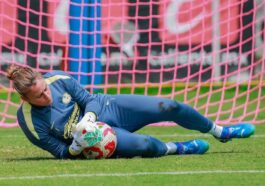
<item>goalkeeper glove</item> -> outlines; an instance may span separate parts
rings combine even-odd
[[[73,137],[73,142],[70,146],[69,148],[69,152],[73,155],[77,155],[81,153],[81,152],[84,148],[93,146],[97,143],[103,140],[103,135],[101,131],[98,127],[96,123],[94,122],[96,118],[94,113],[89,112],[82,118],[80,122],[75,125],[72,126],[72,130],[71,133]]]
[[[83,117],[80,122],[95,122],[97,118],[96,114],[93,112],[87,112]]]
[[[84,147],[83,148],[79,142],[78,144],[78,141],[74,139],[73,140],[73,141],[71,145],[69,147],[69,153],[74,156],[78,155],[83,151]]]
[[[79,144],[83,147],[89,147],[94,146],[97,142],[101,141],[103,137],[101,136],[103,135],[99,128],[98,127],[95,122],[81,122],[72,128],[72,135],[73,137],[77,142]]]

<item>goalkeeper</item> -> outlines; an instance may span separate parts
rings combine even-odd
[[[102,136],[94,121],[102,121],[112,126],[116,133],[117,137],[117,147],[112,157],[132,157],[136,156],[147,157],[156,157],[173,154],[204,154],[208,149],[208,142],[199,139],[183,142],[169,142],[165,143],[153,137],[146,135],[141,135],[134,132],[151,123],[166,121],[172,121],[187,129],[194,130],[204,133],[209,133],[219,140],[225,142],[234,138],[246,138],[253,134],[255,129],[253,125],[245,123],[241,123],[236,125],[223,127],[215,124],[210,120],[204,117],[191,107],[182,103],[168,99],[148,96],[134,95],[110,95],[100,94],[92,95],[76,82],[77,81],[67,74],[61,71],[55,71],[42,75],[33,69],[28,67],[23,67],[15,65],[11,65],[7,71],[7,76],[13,83],[13,87],[21,96],[24,101],[17,112],[18,121],[21,128],[29,140],[35,145],[49,152],[54,156],[61,159],[70,158],[81,158],[83,149],[87,147],[92,146],[101,140]],[[82,134],[85,125],[86,134]],[[88,122],[89,124],[83,125]]]

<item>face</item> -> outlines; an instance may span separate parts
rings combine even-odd
[[[36,80],[36,84],[35,84],[32,86],[30,88],[27,92],[25,96],[22,97],[23,99],[33,105],[40,106],[47,106],[51,104],[52,102],[52,97],[51,92],[47,84],[43,78],[39,78]]]

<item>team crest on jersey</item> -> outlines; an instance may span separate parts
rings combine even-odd
[[[62,97],[62,102],[65,104],[69,104],[72,98],[71,97],[68,93],[64,93]]]

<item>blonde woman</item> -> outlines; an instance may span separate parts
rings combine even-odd
[[[211,134],[216,138],[223,142],[229,141],[233,138],[246,138],[252,135],[256,128],[251,124],[245,123],[241,123],[237,125],[223,127],[216,125],[210,120],[206,118],[194,109],[182,103],[168,99],[148,96],[134,95],[121,95],[91,94],[86,90],[74,79],[69,75],[62,71],[53,71],[48,73],[43,76],[34,69],[15,65],[11,65],[7,71],[7,76],[13,83],[13,87],[21,96],[24,101],[18,110],[17,117],[20,126],[27,137],[33,144],[49,152],[56,158],[81,158],[83,149],[89,146],[92,146],[101,140],[101,135],[94,121],[101,121],[107,123],[115,130],[117,137],[117,147],[112,157],[132,157],[136,156],[147,157],[156,157],[174,154],[203,154],[208,150],[209,146],[206,141],[199,139],[183,142],[169,142],[165,143],[151,136],[136,134],[134,132],[151,123],[166,121],[172,121],[185,128]],[[84,125],[93,137],[87,138],[80,134]]]

